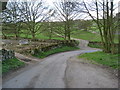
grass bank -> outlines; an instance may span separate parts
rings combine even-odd
[[[88,60],[95,61],[94,63],[102,64],[103,65],[108,66],[114,69],[120,69],[120,65],[118,63],[118,54],[114,54],[116,55],[106,53],[99,51],[100,52],[96,52],[83,54],[77,57],[79,58],[83,58]]]
[[[77,47],[73,47],[65,46],[61,46],[63,47],[56,48],[45,52],[41,52],[36,55],[32,55],[39,58],[44,58],[50,55],[61,52],[70,51],[80,49]]]
[[[8,60],[2,61],[2,73],[4,74],[12,70],[15,70],[25,65],[25,63],[21,61],[16,58],[12,58],[14,59],[10,59]]]

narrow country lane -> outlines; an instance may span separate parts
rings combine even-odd
[[[85,53],[100,51],[101,50],[97,49],[87,48],[86,45],[82,45],[82,50],[73,51],[65,52],[53,55],[46,58],[40,62],[35,66],[30,68],[26,71],[25,71],[3,83],[3,88],[76,88],[88,88],[86,87],[93,88],[109,88],[116,87],[117,89],[117,79],[116,79],[110,75],[111,74],[101,68],[96,66],[96,67],[75,61],[75,63],[72,58],[80,54]],[[86,47],[87,49],[84,48]]]

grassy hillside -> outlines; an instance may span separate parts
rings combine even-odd
[[[86,31],[79,31],[81,30],[77,31],[73,32],[73,33],[72,37],[76,38],[81,39],[92,41],[101,41],[100,35],[98,34],[93,33]]]
[[[79,31],[74,31],[72,37],[85,40],[92,41],[96,41],[100,42],[101,40],[101,36],[97,33],[92,33],[87,31],[83,31],[77,30]],[[118,36],[116,34],[115,39],[115,43],[118,43]]]

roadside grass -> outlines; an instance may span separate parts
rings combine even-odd
[[[83,58],[88,60],[95,61],[94,65],[96,63],[100,64],[111,67],[111,68],[116,69],[120,69],[120,65],[118,63],[118,54],[113,54],[115,55],[107,53],[106,53],[99,51],[100,52],[86,53],[78,56],[78,58]]]
[[[50,55],[61,52],[70,51],[80,49],[77,47],[71,47],[67,46],[64,46],[57,48],[44,52],[40,52],[36,55],[32,55],[39,58],[44,58]]]
[[[16,58],[12,58],[14,59],[10,59],[8,60],[2,61],[2,73],[4,74],[10,71],[11,70],[15,70],[25,65],[25,63],[21,61]]]

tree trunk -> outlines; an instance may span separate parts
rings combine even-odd
[[[7,36],[2,32],[3,39],[7,39]]]
[[[32,38],[34,41],[35,37],[35,33],[36,32],[32,31]]]
[[[65,28],[64,26],[65,31],[64,36],[65,34],[65,40],[67,40],[67,26],[65,21]]]

